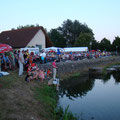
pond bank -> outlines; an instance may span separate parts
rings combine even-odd
[[[89,70],[89,68],[94,67],[103,67],[108,65],[113,64],[120,62],[120,56],[111,56],[113,57],[108,57],[93,59],[87,59],[76,61],[61,62],[57,63],[58,68],[57,72],[57,76],[60,78],[65,78],[63,77],[70,76],[72,74],[77,73],[81,73],[88,72]],[[52,69],[52,63],[46,63],[48,64],[43,64],[39,66],[43,68],[45,69],[50,68]]]

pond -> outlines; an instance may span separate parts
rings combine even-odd
[[[59,106],[61,106],[64,110],[69,104],[69,111],[70,111],[77,116],[79,116],[79,119],[82,120],[119,120],[120,118],[120,71],[114,71],[107,73],[107,74],[95,77],[91,77],[88,75],[81,77],[72,77],[67,80],[63,81],[60,83],[59,94]]]

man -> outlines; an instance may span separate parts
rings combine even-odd
[[[57,67],[56,64],[56,60],[54,60],[52,64],[53,70],[53,80],[56,80],[56,71]]]
[[[20,51],[19,56],[18,60],[19,59],[18,63],[19,61],[19,76],[23,75],[23,68],[24,60],[24,56],[23,58],[24,51]]]
[[[15,69],[15,57],[13,52],[10,52],[10,53],[12,60],[12,65]]]
[[[44,64],[44,61],[46,57],[46,53],[44,51],[39,55],[41,56],[42,64]]]

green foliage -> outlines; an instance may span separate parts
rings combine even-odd
[[[19,29],[20,29],[32,27],[39,27],[39,24],[33,25],[28,25],[30,24],[23,26],[24,25],[20,25],[16,28]],[[14,30],[13,27],[12,30]]]
[[[56,93],[57,95],[56,90],[54,86],[52,87],[51,87],[47,85],[43,85],[42,88],[36,87],[35,88],[34,92],[35,90],[35,97],[37,100],[42,102],[50,106],[54,109],[56,107],[57,103],[56,100],[57,102],[57,97]]]
[[[66,39],[62,36],[64,35],[62,35],[55,29],[51,29],[49,33],[48,34],[48,35],[50,38],[54,46],[59,47],[65,47],[66,45]]]
[[[120,62],[115,63],[109,64],[103,67],[103,72],[101,73],[106,74],[107,67],[108,68],[109,68],[115,65],[120,65]]]
[[[97,40],[92,40],[92,44],[91,48],[92,50],[96,50],[99,49],[99,42],[95,41]]]
[[[76,41],[74,46],[86,47],[84,46],[90,47],[90,42],[94,40],[92,39],[94,39],[92,34],[90,33],[81,33]]]
[[[41,87],[39,88],[40,87],[35,87],[34,91],[35,95],[35,99],[41,102],[45,105],[47,110],[50,111],[53,115],[53,119],[56,120],[77,120],[76,116],[75,118],[74,115],[70,112],[68,112],[69,105],[66,109],[64,113],[63,109],[61,107],[57,108],[56,109],[57,105],[57,98],[58,100],[57,92],[55,86],[52,86],[52,87],[45,84],[45,85],[42,86],[42,89]]]
[[[111,51],[111,45],[110,40],[109,40],[105,38],[103,38],[100,43],[99,45],[99,49],[103,51],[105,50],[106,51]]]
[[[64,112],[63,109],[60,107],[56,109],[54,113],[55,113],[55,120],[78,120],[78,117],[76,117],[70,112],[68,112],[69,106],[67,106]]]
[[[112,44],[112,51],[116,51],[120,52],[120,37],[118,36],[116,37],[115,38],[115,39]]]
[[[67,20],[63,22],[62,26],[58,27],[57,29],[53,29],[51,30],[49,35],[55,46],[57,45],[58,46],[59,44],[59,47],[64,47],[62,46],[66,47],[70,47],[74,46],[74,44],[79,36],[81,32],[82,33],[91,33],[89,34],[93,35],[93,33],[91,29],[89,28],[87,28],[89,27],[85,24],[80,23],[78,20],[73,21],[68,19]]]

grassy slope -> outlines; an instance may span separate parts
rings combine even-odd
[[[39,96],[39,91],[43,89],[44,91],[45,86],[44,84],[38,81],[32,81],[29,83],[28,83],[23,79],[25,79],[25,75],[22,77],[18,77],[18,71],[11,71],[9,76],[0,77],[0,85],[2,85],[2,87],[0,87],[0,120],[49,120],[53,120],[52,117],[53,117],[51,113],[53,109],[51,108],[55,107],[53,105],[54,102],[56,104],[54,100],[48,100],[51,98],[46,98],[40,94]],[[48,90],[45,94],[48,94],[50,88],[46,89]],[[54,95],[54,91],[53,90],[53,95]],[[51,93],[52,91],[52,90],[50,91]],[[54,98],[56,96],[52,97]]]

